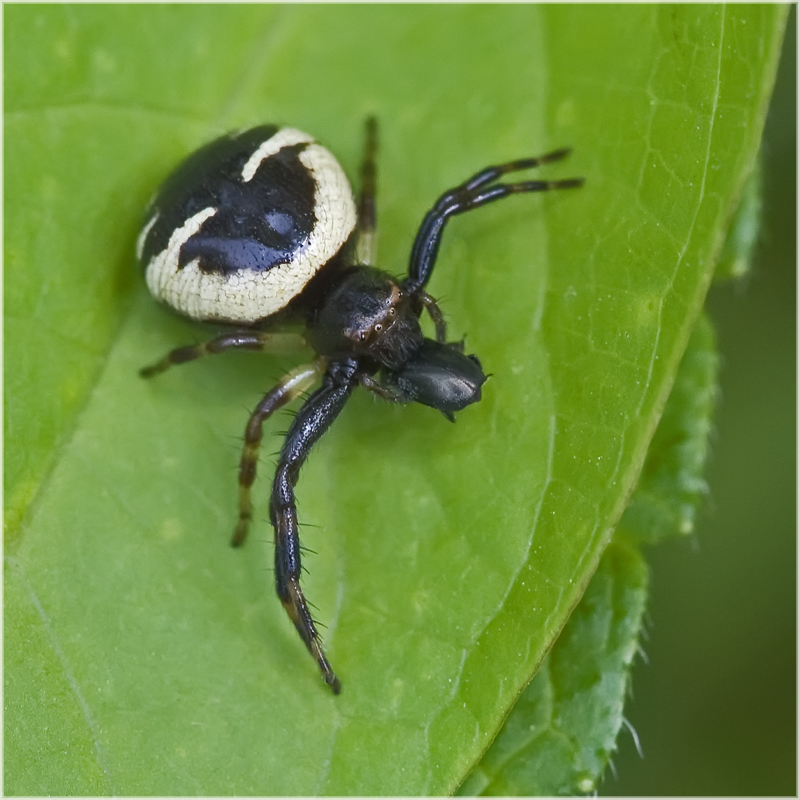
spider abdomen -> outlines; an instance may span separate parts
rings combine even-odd
[[[341,249],[356,227],[356,209],[351,187],[340,165],[330,152],[298,129],[261,126],[221,137],[187,157],[165,181],[148,209],[147,220],[136,244],[150,293],[183,315],[200,320],[252,324],[283,309]]]

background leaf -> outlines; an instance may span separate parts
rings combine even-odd
[[[711,277],[713,260],[746,175],[752,170],[781,34],[783,11],[774,7],[425,7],[17,6],[6,9],[6,301],[6,498],[6,791],[10,793],[440,793],[453,790],[486,747],[580,597],[632,489]],[[549,174],[587,176],[583,191],[511,201],[452,223],[431,288],[443,301],[450,323],[495,375],[482,402],[450,427],[425,408],[389,408],[358,396],[305,468],[299,495],[311,549],[306,590],[327,623],[328,651],[346,686],[340,699],[326,693],[270,590],[268,528],[263,519],[244,555],[225,547],[234,512],[237,453],[247,410],[288,364],[245,356],[186,366],[146,385],[135,369],[202,332],[156,308],[133,277],[132,248],[141,209],[164,173],[188,150],[230,126],[287,121],[320,136],[355,174],[362,119],[369,111],[381,118],[380,201],[382,265],[401,273],[416,223],[439,192],[488,163],[572,143],[575,157]]]
[[[621,721],[629,670],[636,652],[647,593],[647,567],[636,546],[615,540],[607,547],[583,597],[558,640],[518,700],[495,741],[458,793],[468,795],[518,796],[591,794],[596,788],[612,754]]]
[[[740,279],[748,272],[761,227],[762,203],[762,172],[759,162],[746,182],[740,201],[727,235],[715,274],[715,280]]]

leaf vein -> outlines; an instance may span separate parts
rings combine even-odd
[[[112,781],[107,760],[100,742],[100,731],[94,715],[69,664],[67,657],[60,644],[52,622],[34,588],[28,579],[20,562],[11,557],[6,557],[6,562],[14,572],[27,593],[31,603],[41,620],[51,646],[63,670],[64,675],[78,703],[91,736],[97,760],[106,780],[109,794],[117,794]]]

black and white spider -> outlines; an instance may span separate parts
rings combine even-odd
[[[441,411],[448,418],[479,399],[486,377],[476,356],[465,354],[462,342],[447,342],[445,320],[435,300],[424,290],[434,267],[444,227],[452,216],[517,193],[579,187],[584,180],[498,182],[503,175],[565,158],[568,149],[484,169],[440,197],[422,221],[411,252],[408,275],[400,280],[374,266],[376,122],[368,119],[358,207],[343,170],[330,152],[297,129],[264,125],[218,138],[187,157],[165,181],[151,204],[136,248],[151,294],[186,317],[227,325],[227,331],[204,343],[176,349],[140,373],[149,378],[173,365],[232,349],[274,352],[309,345],[317,355],[312,363],[289,372],[260,402],[247,423],[239,473],[239,518],[232,541],[236,547],[244,542],[253,512],[251,494],[265,419],[321,380],[321,385],[309,396],[293,420],[280,451],[270,499],[270,518],[275,531],[275,570],[277,595],[334,693],[342,687],[328,661],[300,585],[301,553],[294,490],[304,460],[359,385],[383,398],[398,403],[418,402]],[[436,339],[425,338],[419,323],[423,310],[432,318]],[[275,332],[281,323],[301,322],[305,333]]]

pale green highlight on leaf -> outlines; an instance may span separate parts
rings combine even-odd
[[[748,273],[761,226],[762,207],[761,168],[758,161],[753,171],[745,184],[742,196],[727,234],[721,257],[715,273],[715,280],[739,279]]]

